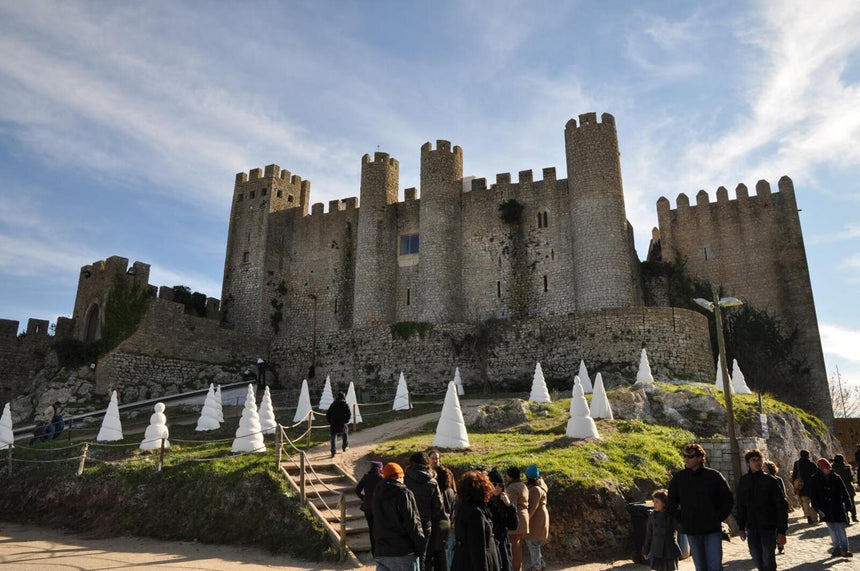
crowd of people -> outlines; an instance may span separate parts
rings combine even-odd
[[[647,520],[643,556],[650,561],[650,569],[662,571],[678,569],[678,561],[681,556],[678,532],[683,533],[688,541],[693,562],[697,571],[721,571],[722,567],[723,522],[733,513],[738,528],[740,539],[747,542],[751,557],[758,570],[767,571],[777,570],[776,552],[785,550],[789,507],[785,486],[778,476],[778,468],[774,462],[765,459],[760,449],[745,450],[747,471],[739,480],[734,493],[721,473],[706,466],[706,452],[700,444],[690,443],[683,447],[684,468],[674,475],[667,489],[656,490],[652,495],[654,509]],[[792,469],[793,491],[798,498],[810,525],[826,522],[832,543],[831,557],[852,557],[845,528],[857,519],[854,502],[855,490],[853,476],[842,455],[836,455],[832,462],[824,457],[814,462],[808,450],[802,450]],[[860,444],[857,459],[860,464]]]
[[[355,489],[370,530],[371,549],[379,571],[542,571],[546,567],[540,550],[549,538],[549,513],[547,507],[547,487],[536,464],[528,465],[524,471],[515,466],[507,468],[504,474],[496,468],[475,467],[456,479],[452,471],[441,463],[441,453],[434,449],[428,453],[421,451],[413,453],[405,470],[398,464],[373,461]]]

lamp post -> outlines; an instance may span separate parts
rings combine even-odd
[[[308,373],[308,378],[311,379],[315,377],[315,356],[316,338],[317,316],[317,303],[318,299],[315,294],[308,294],[308,296],[313,302],[312,334],[311,359],[311,364]]]
[[[742,301],[733,297],[719,298],[716,288],[712,288],[713,301],[709,301],[702,298],[694,298],[695,302],[702,307],[714,313],[719,357],[728,421],[728,432],[734,479],[733,485],[737,483],[741,475],[740,452],[735,427],[735,418],[733,410],[731,380],[728,375],[725,345],[722,323],[721,308],[733,307],[742,305]]]

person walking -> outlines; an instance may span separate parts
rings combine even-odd
[[[847,507],[851,514],[853,522],[858,522],[857,512],[855,502],[856,491],[855,490],[851,467],[845,463],[844,456],[838,453],[834,458],[832,465],[833,472],[839,475],[843,482],[850,497]]]
[[[426,541],[414,495],[404,484],[404,472],[399,464],[391,462],[385,465],[382,470],[383,481],[378,484],[375,490],[372,504],[375,544],[374,559],[377,565],[375,571],[420,571],[420,555],[426,548]]]
[[[348,424],[352,418],[352,414],[350,408],[345,399],[346,397],[343,391],[339,391],[335,400],[331,405],[326,413],[326,419],[329,423],[331,440],[331,458],[336,456],[337,435],[342,435],[342,449],[344,452],[349,448],[348,437]]]
[[[799,499],[801,506],[809,524],[814,524],[818,523],[818,515],[812,507],[811,500],[811,494],[809,486],[809,480],[817,471],[816,465],[810,458],[810,452],[807,450],[801,450],[799,459],[794,464],[792,470],[791,479],[795,494]]]
[[[529,527],[528,531],[524,537],[526,547],[529,554],[529,563],[526,571],[544,571],[545,563],[542,557],[541,546],[548,541],[549,533],[549,514],[547,506],[547,496],[548,488],[541,476],[537,465],[533,464],[526,468],[525,473],[527,480],[528,495]]]
[[[779,487],[787,504],[788,497],[783,479],[778,476],[779,472],[779,469],[775,462],[766,459],[763,464],[762,471],[776,478]],[[785,546],[778,544],[777,545],[778,554],[783,554]]]
[[[826,523],[831,537],[832,547],[831,553],[835,556],[852,557],[853,553],[849,549],[846,529],[848,522],[846,507],[850,501],[850,497],[844,484],[839,475],[833,472],[830,462],[824,458],[820,458],[817,465],[819,472],[810,477],[810,497],[812,506],[818,513],[820,519]]]
[[[677,526],[675,518],[668,510],[668,491],[664,489],[657,489],[652,494],[652,498],[654,509],[649,515],[646,525],[645,540],[643,546],[643,557],[649,560],[651,570],[662,571],[674,571],[678,569],[678,561],[681,555],[681,550],[677,540]]]
[[[516,508],[512,503],[505,491],[504,478],[498,468],[493,468],[488,474],[488,478],[493,485],[494,489],[488,504],[492,518],[493,536],[498,550],[500,567],[501,571],[510,571],[512,555],[508,531],[517,529],[518,521]]]
[[[704,465],[706,457],[704,449],[698,443],[691,443],[682,447],[685,467],[674,475],[668,486],[669,512],[678,517],[681,532],[687,535],[694,564],[696,571],[721,571],[722,565],[721,523],[731,514],[734,501],[732,491],[721,473]]]
[[[735,515],[740,531],[740,538],[747,541],[750,554],[759,571],[775,571],[777,567],[776,562],[776,546],[785,544],[788,524],[788,506],[784,493],[775,477],[766,474],[763,470],[763,455],[758,449],[746,450],[744,457],[749,471],[739,479],[736,495]]]
[[[498,551],[493,537],[492,517],[487,503],[493,494],[493,486],[485,473],[479,470],[472,470],[465,473],[461,479],[458,488],[458,496],[459,500],[456,514],[455,531],[456,542],[452,567],[452,571],[500,571]]]
[[[855,464],[857,471],[857,480],[860,485],[860,443],[856,444],[856,449],[854,455],[855,460]]]
[[[518,522],[517,528],[508,532],[512,552],[511,567],[512,571],[521,571],[523,551],[523,540],[529,529],[528,490],[526,484],[521,481],[521,470],[517,467],[509,467],[505,477],[507,483],[506,492],[516,510]]]
[[[356,495],[361,499],[360,509],[364,514],[368,527],[371,546],[371,553],[374,553],[373,512],[372,508],[374,495],[376,486],[383,480],[382,472],[383,464],[379,461],[371,461],[369,470],[356,485],[355,490]]]
[[[439,464],[435,469],[437,482],[442,498],[442,508],[447,518],[440,519],[436,526],[431,529],[431,534],[427,551],[427,568],[436,571],[447,571],[451,564],[453,537],[451,529],[453,523],[456,494],[456,485],[454,476],[450,469]]]
[[[444,525],[443,520],[447,521],[447,517],[443,509],[441,493],[434,472],[429,466],[429,459],[427,454],[419,451],[414,453],[410,458],[410,465],[406,470],[404,482],[407,488],[415,495],[424,534],[428,539],[428,546],[431,539],[431,534],[434,527],[438,529]],[[427,552],[420,552],[421,570],[426,571]]]

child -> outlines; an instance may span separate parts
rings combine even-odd
[[[654,506],[654,510],[649,516],[646,527],[646,534],[643,549],[643,554],[645,558],[650,560],[650,569],[660,571],[673,571],[678,569],[678,561],[681,554],[680,548],[677,542],[675,518],[666,509],[668,501],[668,492],[664,489],[660,489],[653,492],[652,497]]]

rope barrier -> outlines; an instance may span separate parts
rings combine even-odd
[[[11,460],[12,462],[25,463],[37,463],[41,464],[65,462],[74,460],[78,460],[82,457],[80,456],[59,459],[47,460],[39,460],[21,459],[13,457]]]
[[[52,452],[66,450],[76,448],[80,448],[80,444],[78,444],[62,447],[39,447],[39,448],[24,446],[16,444],[13,444],[14,448],[18,450],[27,450],[39,452]]]

